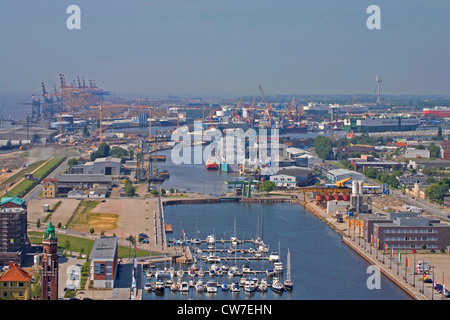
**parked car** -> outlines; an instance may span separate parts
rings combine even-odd
[[[410,250],[413,252],[411,253],[416,253],[416,250],[414,249]]]
[[[424,283],[433,283],[432,279],[428,278],[427,277],[424,281]]]

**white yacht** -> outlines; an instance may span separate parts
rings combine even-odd
[[[279,260],[280,258],[277,252],[271,252],[268,258],[269,261],[271,262],[275,262]]]
[[[244,285],[244,291],[247,292],[252,292],[256,291],[256,287],[255,282],[252,278],[247,278]]]
[[[284,287],[282,283],[281,283],[277,277],[276,276],[273,280],[272,286],[272,290],[275,292],[280,293],[284,291]]]
[[[240,292],[240,286],[238,281],[234,281],[231,286],[231,290],[230,288],[231,291],[236,293]]]
[[[206,288],[208,293],[217,293],[217,285],[215,281],[211,280],[206,283]]]
[[[281,262],[275,262],[274,265],[274,272],[277,273],[283,273],[283,263]]]
[[[189,290],[189,286],[187,281],[182,281],[180,285],[179,290],[181,292],[188,292]]]
[[[195,291],[198,292],[203,292],[205,291],[205,287],[203,282],[204,281],[200,280],[196,283],[195,287]]]

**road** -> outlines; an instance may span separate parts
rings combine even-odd
[[[34,188],[26,195],[22,198],[28,203],[33,199],[37,197],[40,193],[42,191],[43,185],[40,183]],[[67,167],[67,163],[69,159],[67,158],[66,160],[51,173],[49,175],[47,178],[55,178]]]

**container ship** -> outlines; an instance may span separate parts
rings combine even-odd
[[[395,117],[389,118],[348,118],[344,120],[344,131],[363,132],[378,132],[401,131],[415,131],[420,124],[420,119],[416,118],[409,118]]]
[[[437,106],[434,108],[424,108],[423,111],[423,115],[426,116],[434,115],[440,117],[450,117],[450,107],[445,107]]]

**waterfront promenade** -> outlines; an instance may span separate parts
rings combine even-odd
[[[314,201],[304,202],[301,204],[309,211],[319,217],[342,236],[342,241],[371,264],[377,266],[383,274],[410,295],[414,300],[437,300],[448,299],[443,296],[432,288],[432,283],[423,283],[423,274],[418,274],[414,275],[414,263],[420,260],[431,261],[431,264],[434,268],[433,272],[437,283],[444,284],[450,283],[450,276],[448,270],[450,259],[449,254],[433,253],[412,253],[402,249],[400,263],[398,263],[398,252],[394,252],[394,257],[391,258],[390,252],[384,252],[376,249],[369,243],[364,241],[362,228],[349,226],[348,222],[340,223],[331,215],[327,214],[325,210],[316,205]],[[431,272],[425,277],[432,279],[433,275]],[[406,259],[409,259],[409,266],[406,268]],[[447,275],[444,271],[447,270]]]

